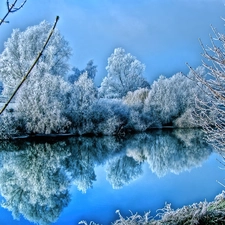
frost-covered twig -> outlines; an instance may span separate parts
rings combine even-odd
[[[28,71],[19,84],[9,99],[4,106],[0,112],[0,116],[1,115],[11,101],[20,88],[27,78],[42,55],[54,31],[57,23],[59,19],[59,16],[57,16],[54,24],[51,31],[50,32],[46,41],[45,44],[44,44],[42,49],[39,53],[37,57],[32,65]]]

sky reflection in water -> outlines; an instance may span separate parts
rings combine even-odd
[[[44,142],[0,142],[0,187],[1,201],[4,208],[0,208],[0,224],[31,224],[27,221],[43,224],[50,224],[56,220],[56,225],[67,224],[77,224],[81,220],[93,221],[103,224],[108,224],[118,218],[115,212],[118,208],[124,215],[130,215],[129,210],[142,213],[151,210],[153,216],[156,210],[163,207],[166,202],[172,203],[173,208],[181,207],[185,204],[207,200],[211,201],[222,190],[222,186],[218,184],[216,180],[223,181],[225,176],[224,171],[219,169],[220,163],[215,159],[222,159],[219,155],[213,152],[211,148],[204,143],[202,133],[197,130],[170,130],[166,131],[156,131],[149,133],[143,133],[120,139],[114,137],[92,138],[70,138],[57,142],[48,143]],[[13,220],[13,218],[20,218],[20,220]]]

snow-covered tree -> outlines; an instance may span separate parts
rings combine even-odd
[[[0,140],[3,139],[8,139],[12,137],[13,135],[17,135],[18,133],[17,126],[16,128],[15,124],[18,124],[17,118],[15,118],[15,115],[13,113],[13,109],[9,109],[2,114],[0,118]]]
[[[93,60],[90,60],[87,64],[85,68],[86,69],[80,70],[76,67],[73,67],[72,69],[73,73],[69,75],[68,80],[71,83],[73,83],[78,80],[81,75],[86,72],[88,74],[88,78],[94,79],[96,75],[97,71],[97,66],[95,65],[94,64]]]
[[[115,99],[100,99],[96,101],[95,101],[90,110],[90,122],[93,126],[93,133],[97,134],[110,135],[123,135],[125,131],[126,132],[129,116],[129,111],[128,107],[124,104],[123,104],[121,100]]]
[[[200,88],[207,98],[203,100],[199,98],[196,105],[196,119],[201,121],[201,125],[203,126],[208,142],[212,144],[217,149],[223,153],[225,150],[225,57],[224,59],[225,51],[225,35],[219,32],[213,27],[214,36],[211,40],[212,46],[210,47],[206,47],[201,43],[203,50],[203,55],[204,59],[203,62],[203,66],[206,70],[206,75],[204,76],[195,70],[190,67],[192,71],[195,76],[196,83],[199,82],[204,88]]]
[[[99,92],[101,97],[112,98],[120,98],[126,95],[128,91],[134,91],[140,88],[150,87],[149,86],[148,82],[143,78],[143,74],[145,66],[133,56],[129,53],[126,54],[124,49],[120,48],[116,48],[113,53],[108,59],[108,64],[106,68],[108,74],[103,80],[100,87]]]
[[[89,121],[91,120],[90,115],[90,110],[92,105],[95,101],[97,98],[97,90],[94,84],[93,79],[89,78],[87,72],[85,72],[85,73],[81,75],[77,81],[73,84],[71,95],[71,102],[67,110],[70,110],[71,119],[73,124],[73,132],[78,134],[91,133],[93,132],[93,127],[91,122]]]
[[[3,83],[4,87],[4,94],[10,94],[15,87],[28,70],[36,58],[38,54],[42,48],[47,38],[49,32],[52,26],[48,22],[44,21],[39,24],[39,25],[28,27],[25,31],[21,31],[18,29],[13,30],[11,36],[5,43],[5,47],[3,51],[0,56],[0,79]],[[68,59],[71,53],[71,50],[68,44],[61,35],[59,31],[55,31],[52,36],[42,56],[36,65],[36,69],[40,72],[40,76],[46,73],[53,74],[51,75],[65,76],[68,71],[69,67],[68,63]]]
[[[90,118],[89,110],[96,98],[97,92],[92,79],[88,78],[86,73],[80,76],[78,80],[73,85],[67,82],[61,77],[52,75],[48,73],[40,74],[40,71],[35,68],[32,76],[28,79],[26,84],[20,89],[16,98],[16,108],[15,110],[18,124],[14,124],[20,126],[25,133],[43,133],[47,134],[54,133],[65,133],[72,132],[78,134],[91,133],[93,132],[93,128],[89,122]]]
[[[158,80],[153,82],[152,86],[148,96],[145,101],[145,111],[151,113],[152,111],[155,118],[153,119],[163,124],[165,124],[171,122],[171,117],[173,116],[177,116],[178,114],[178,107],[176,99],[176,93],[172,92],[171,89],[175,87],[172,87],[169,79],[163,76],[160,76]]]
[[[33,74],[27,81],[26,85],[22,86],[16,98],[16,109],[15,109],[17,118],[20,122],[23,130],[26,133],[43,133],[47,134],[52,133],[62,133],[67,132],[71,126],[71,122],[69,118],[69,106],[71,99],[71,86],[59,76],[54,76],[47,73],[41,75],[39,70],[34,69]]]
[[[123,99],[123,103],[127,105],[128,106],[130,110],[129,117],[128,125],[129,129],[136,131],[144,131],[154,124],[155,122],[149,113],[147,115],[144,111],[145,101],[148,96],[150,89],[146,88],[141,88],[137,90],[136,90],[133,92],[128,92],[126,96]]]
[[[182,121],[177,121],[176,125],[181,127],[186,126],[190,127],[193,125],[193,121],[191,115],[195,108],[195,101],[196,97],[203,98],[202,92],[198,85],[192,79],[192,74],[191,72],[186,76],[180,73],[178,73],[169,78],[163,77],[165,76],[160,76],[158,80],[153,82],[147,98],[146,99],[144,108],[145,112],[153,117],[155,121],[158,121],[158,124],[164,125],[167,124],[174,124],[174,121],[181,116],[185,119],[185,115],[189,114],[190,116],[188,121],[184,122],[187,123],[182,125]],[[199,73],[204,74],[204,70],[200,67],[197,69]]]

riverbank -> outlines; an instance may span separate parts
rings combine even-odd
[[[215,197],[214,201],[210,202],[206,202],[206,201],[198,203],[193,203],[192,205],[184,206],[181,208],[175,210],[171,208],[171,204],[166,204],[164,208],[157,210],[157,215],[152,218],[150,212],[146,213],[142,216],[136,213],[131,215],[130,217],[124,218],[120,213],[118,209],[116,212],[120,218],[111,224],[116,225],[193,225],[197,224],[200,225],[223,225],[225,220],[225,191]],[[89,225],[86,221],[82,221],[79,224]],[[90,222],[90,225],[99,225],[93,222]]]

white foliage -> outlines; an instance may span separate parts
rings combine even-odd
[[[137,90],[136,90],[133,92],[128,92],[126,96],[123,99],[123,103],[129,106],[130,110],[129,117],[129,121],[128,126],[131,130],[138,131],[144,131],[148,129],[151,125],[155,124],[155,122],[151,116],[149,112],[147,115],[144,111],[144,105],[146,98],[147,98],[150,91],[148,88],[141,88]]]
[[[175,127],[182,128],[193,128],[197,126],[196,121],[194,119],[192,115],[193,114],[193,110],[194,109],[190,108],[188,109],[179,117],[175,120],[173,124],[174,124]]]
[[[114,189],[119,189],[128,184],[132,181],[140,177],[143,172],[141,164],[137,162],[131,157],[124,156],[118,155],[120,156],[115,157],[107,162],[106,169],[107,175],[107,179],[111,184]]]
[[[149,86],[146,80],[142,77],[145,67],[144,65],[133,56],[130,53],[126,54],[124,49],[120,48],[116,48],[113,53],[108,59],[108,65],[106,69],[108,73],[104,79],[99,90],[100,96],[110,98],[120,98],[126,95],[128,91],[133,91],[143,87],[147,87]]]
[[[167,79],[165,76],[160,76],[158,80],[153,82],[152,86],[147,98],[146,97],[144,109],[146,113],[150,113],[153,115],[154,119],[159,121],[163,124],[171,123],[177,118],[181,116],[184,112],[188,110],[190,111],[194,111],[195,105],[195,101],[196,97],[203,98],[202,90],[199,88],[198,84],[191,79],[187,78],[191,76],[191,73],[187,77],[179,73],[178,73]],[[205,71],[200,69],[201,73]],[[185,126],[185,124],[182,125]]]
[[[223,152],[225,151],[225,113],[225,62],[224,58],[225,50],[225,35],[220,33],[214,28],[212,28],[215,37],[211,37],[211,47],[206,47],[201,43],[203,50],[203,55],[204,59],[202,62],[202,64],[205,69],[207,73],[207,76],[204,76],[198,71],[191,68],[194,77],[197,83],[198,81],[204,87],[203,91],[206,96],[208,96],[208,99],[198,99],[196,106],[196,118],[200,121],[202,126],[204,130],[207,135],[208,142],[212,144],[218,151]]]
[[[88,133],[92,133],[93,131],[93,126],[91,122],[91,112],[90,114],[92,104],[96,101],[97,97],[97,91],[95,87],[92,79],[88,77],[88,73],[86,72],[82,74],[72,87],[71,97],[71,101],[70,105],[68,105],[72,122],[73,124],[73,132],[76,133],[83,134]]]
[[[18,123],[13,115],[14,114],[8,111],[5,111],[4,114],[1,115],[0,120],[0,139],[7,139],[18,133],[18,131],[16,129],[18,125]]]
[[[90,115],[91,121],[94,127],[93,132],[97,134],[112,135],[119,134],[123,134],[124,130],[124,127],[127,123],[129,115],[129,111],[126,105],[122,104],[122,100],[110,99],[100,99],[94,103],[90,111]]]
[[[15,87],[28,70],[38,55],[42,48],[52,27],[50,24],[43,20],[39,25],[28,27],[25,31],[21,31],[18,29],[13,30],[11,36],[5,43],[5,47],[4,51],[0,54],[0,79],[2,80],[4,87],[4,94],[10,94]],[[40,77],[47,72],[54,75],[65,76],[69,68],[68,65],[68,59],[71,53],[70,48],[67,43],[57,30],[53,34],[43,54],[35,67],[40,71]]]
[[[16,111],[18,112],[18,117],[23,121],[24,127],[26,132],[31,133],[46,133],[44,134],[64,132],[67,131],[71,124],[67,117],[68,101],[69,101],[68,96],[70,95],[71,89],[70,85],[61,78],[57,76],[53,76],[49,74],[40,75],[39,71],[34,71],[37,73],[33,73],[33,76],[29,78],[19,92],[16,101],[18,102]]]
[[[129,91],[125,97],[123,98],[123,102],[128,105],[131,106],[143,107],[145,100],[147,97],[150,91],[148,88],[141,88],[137,90],[136,90],[133,92]]]

